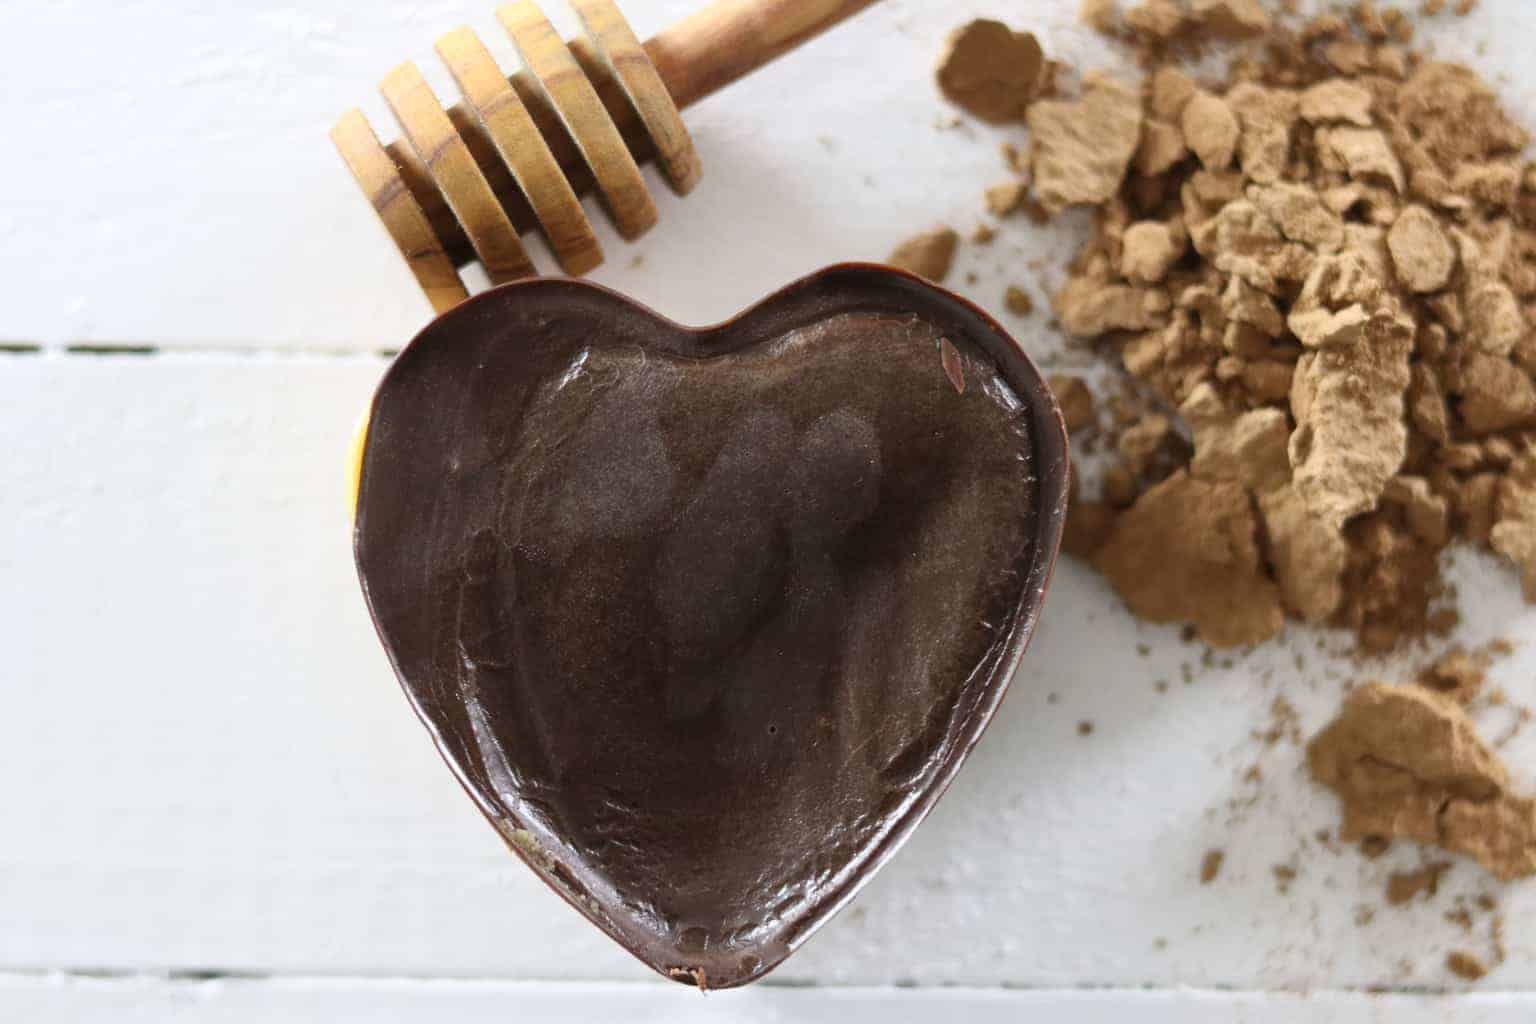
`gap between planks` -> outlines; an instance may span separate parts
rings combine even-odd
[[[313,360],[392,359],[400,352],[399,348],[378,347],[316,346],[206,345],[179,345],[166,346],[136,343],[74,343],[50,345],[26,342],[0,341],[0,358],[63,357],[82,357],[92,359],[146,358],[173,359],[184,357],[203,359],[210,357],[289,359],[296,362]]]

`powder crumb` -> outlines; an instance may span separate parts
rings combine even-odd
[[[1242,134],[1239,146],[1239,166],[1253,181],[1263,184],[1273,184],[1282,178],[1289,162],[1294,124],[1297,119],[1298,100],[1294,92],[1264,87],[1250,82],[1244,82],[1233,87],[1225,97],[1239,118]]]
[[[1272,702],[1270,708],[1270,725],[1257,736],[1267,746],[1272,747],[1285,740],[1298,746],[1301,742],[1300,716],[1294,705],[1283,697],[1276,697]]]
[[[1026,151],[1015,143],[1005,142],[1000,145],[1000,152],[1007,167],[1016,173],[1022,174],[1027,172],[1028,166]]]
[[[996,20],[978,19],[963,26],[952,33],[940,59],[936,76],[939,87],[946,98],[972,115],[991,122],[1015,122],[1021,120],[1040,88],[1044,61],[1040,45],[1031,33],[1014,31]]]
[[[1373,95],[1367,87],[1351,80],[1340,78],[1333,78],[1308,88],[1301,93],[1298,110],[1304,120],[1314,123],[1340,122],[1366,128],[1372,126]]]
[[[1240,131],[1236,116],[1225,101],[1205,91],[1199,91],[1184,105],[1180,125],[1184,141],[1200,160],[1207,170],[1218,171],[1226,169],[1234,158]]]
[[[1373,61],[1373,50],[1367,41],[1355,38],[1346,37],[1332,40],[1321,48],[1321,56],[1335,71],[1349,75],[1360,75],[1369,71]]]
[[[1054,305],[1062,327],[1071,335],[1084,338],[1092,338],[1114,330],[1142,331],[1159,326],[1165,322],[1169,307],[1167,292],[1138,286],[1101,283],[1082,278],[1075,278],[1054,296]]]
[[[1140,101],[1135,91],[1104,74],[1090,74],[1085,80],[1083,97],[1076,101],[1042,101],[1031,106],[1026,117],[1033,138],[1031,171],[1036,193],[1047,210],[1054,212],[1071,205],[1104,203],[1112,198],[1120,188],[1140,140],[1142,118]]]
[[[1093,733],[1094,729],[1094,723],[1090,721],[1080,721],[1077,726],[1077,733],[1081,736],[1087,736]]]
[[[1297,426],[1289,444],[1295,486],[1315,516],[1331,529],[1375,508],[1388,482],[1397,475],[1407,454],[1408,433],[1404,421],[1414,331],[1412,322],[1383,308],[1369,313],[1358,302],[1329,313],[1326,303],[1314,312],[1299,313],[1319,275],[1328,273],[1321,262],[1290,315],[1289,326],[1318,351],[1303,353],[1298,362],[1290,401]],[[1318,318],[1302,324],[1302,316]]]
[[[1016,180],[989,187],[985,192],[985,203],[988,210],[992,215],[1001,218],[1007,217],[1021,209],[1030,195],[1027,181]]]
[[[1188,155],[1189,150],[1181,130],[1177,125],[1163,121],[1149,120],[1144,123],[1143,135],[1134,158],[1136,171],[1144,177],[1153,177],[1165,173],[1183,160]]]
[[[1016,285],[1011,285],[1006,288],[1004,295],[1004,303],[1009,312],[1017,316],[1028,316],[1034,312],[1034,302],[1029,292]]]
[[[1402,165],[1380,130],[1369,128],[1339,127],[1320,132],[1320,142],[1325,154],[1330,155],[1351,178],[1368,182],[1383,182],[1391,184],[1395,191],[1401,193],[1406,185]]]
[[[1419,293],[1437,292],[1447,285],[1456,266],[1457,252],[1435,217],[1421,205],[1413,205],[1404,210],[1397,218],[1386,238],[1398,280],[1411,291]]]
[[[1465,706],[1482,693],[1486,685],[1486,674],[1491,662],[1491,653],[1486,651],[1473,652],[1457,645],[1420,670],[1416,681],[1418,685],[1442,694]]]
[[[1437,893],[1441,877],[1453,867],[1449,861],[1430,862],[1415,870],[1395,873],[1389,877],[1386,889],[1386,900],[1390,905],[1399,906],[1409,903],[1422,894],[1428,898],[1433,898]]]
[[[1343,579],[1349,556],[1348,545],[1343,532],[1313,515],[1301,494],[1292,486],[1286,485],[1260,496],[1260,507],[1269,539],[1269,551],[1276,579],[1287,607],[1294,616],[1309,624],[1327,622],[1344,602]]]
[[[1163,280],[1181,253],[1170,228],[1161,222],[1143,220],[1126,229],[1122,242],[1121,273],[1129,279],[1140,284],[1155,284]]]
[[[1195,452],[1189,468],[1194,475],[1203,479],[1237,482],[1252,490],[1266,493],[1284,483],[1287,474],[1286,445],[1289,429],[1283,414],[1274,409],[1257,409],[1235,416],[1201,409],[1201,404],[1220,402],[1210,384],[1201,384],[1179,410],[1194,429]]]
[[[1167,416],[1149,412],[1121,430],[1114,447],[1121,459],[1121,467],[1133,477],[1138,479],[1161,478],[1164,474],[1160,471],[1178,442],[1172,422]],[[1134,490],[1130,496],[1134,498]]]
[[[1385,45],[1377,48],[1374,63],[1375,70],[1382,75],[1399,81],[1407,77],[1410,67],[1408,55],[1399,47]],[[1407,34],[1411,37],[1411,31]]]
[[[1482,352],[1465,353],[1448,380],[1448,390],[1462,399],[1457,408],[1460,425],[1472,436],[1482,436],[1503,431],[1512,431],[1536,423],[1536,389],[1530,376],[1511,360]]]
[[[1058,374],[1048,377],[1048,384],[1056,397],[1069,433],[1075,434],[1093,425],[1096,419],[1094,398],[1085,381],[1079,376]]]
[[[1273,866],[1272,873],[1275,879],[1277,891],[1283,895],[1288,894],[1292,884],[1298,876],[1298,871],[1290,865],[1281,864]]]
[[[1344,248],[1348,238],[1345,224],[1314,189],[1308,186],[1288,183],[1278,183],[1270,186],[1251,186],[1247,191],[1248,199],[1278,227],[1285,238],[1309,247],[1320,253],[1332,253]],[[1278,329],[1269,336],[1276,336],[1281,333]]]
[[[1235,483],[1202,481],[1181,470],[1143,494],[1118,520],[1104,547],[1097,552],[1095,563],[1137,616],[1154,623],[1193,623],[1200,639],[1214,647],[1249,646],[1274,637],[1284,625],[1278,588],[1263,572],[1256,536],[1257,522],[1247,491]]]
[[[1527,600],[1536,602],[1536,443],[1532,443],[1500,482],[1495,505],[1495,522],[1489,532],[1493,549],[1511,560],[1520,570]]]
[[[1191,0],[1190,13],[1192,19],[1214,34],[1231,38],[1245,38],[1261,35],[1269,31],[1272,26],[1272,18],[1259,0]]]
[[[1119,16],[1117,4],[1117,0],[1082,0],[1079,10],[1079,18],[1086,25],[1098,32],[1106,34],[1113,32],[1117,25]]]
[[[1497,356],[1509,356],[1515,346],[1526,337],[1526,323],[1518,301],[1508,285],[1500,281],[1485,281],[1467,287],[1465,297],[1468,339],[1481,351]]]
[[[1155,70],[1148,84],[1148,104],[1150,116],[1165,122],[1171,122],[1180,119],[1184,107],[1198,90],[1198,86],[1186,72],[1171,64],[1165,64]]]
[[[1133,33],[1152,40],[1167,41],[1176,38],[1187,27],[1187,18],[1179,0],[1144,0],[1140,4],[1128,10],[1125,15],[1126,23]]]
[[[942,283],[950,272],[957,249],[959,238],[957,232],[948,227],[938,227],[912,237],[902,243],[892,252],[887,261],[891,265],[915,274],[937,283]]]
[[[1447,955],[1446,966],[1449,971],[1461,979],[1474,982],[1483,979],[1488,973],[1488,968],[1481,959],[1469,953],[1462,951],[1453,951]]]
[[[1205,885],[1211,884],[1219,875],[1225,859],[1225,852],[1220,849],[1212,849],[1207,851],[1202,859],[1199,874],[1200,884]]]
[[[1497,878],[1505,880],[1536,874],[1536,801],[1510,793],[1508,775],[1501,761],[1481,740],[1463,708],[1451,698],[1418,686],[1397,687],[1371,682],[1352,691],[1335,721],[1310,741],[1307,760],[1313,777],[1341,798],[1343,815],[1338,834],[1346,841],[1367,836],[1401,837],[1471,857]]]
[[[1434,492],[1426,478],[1404,475],[1400,475],[1388,481],[1382,492],[1382,505],[1396,508],[1404,518],[1411,532],[1419,539],[1437,548],[1443,547],[1449,540],[1449,501]]]

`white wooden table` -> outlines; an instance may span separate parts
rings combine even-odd
[[[9,140],[0,187],[0,671],[0,1020],[408,1020],[871,1021],[936,1013],[963,1020],[1144,1021],[1527,1021],[1536,1010],[1536,885],[1500,889],[1459,863],[1432,904],[1382,907],[1385,876],[1419,862],[1405,845],[1373,863],[1314,839],[1335,820],[1332,800],[1306,782],[1297,745],[1254,740],[1276,694],[1292,700],[1309,732],[1331,716],[1345,678],[1400,672],[1329,655],[1341,643],[1300,629],[1263,651],[1207,664],[1171,630],[1138,627],[1088,571],[1064,564],[1032,655],[987,738],[929,822],[854,904],[762,986],[705,997],[655,979],[541,886],[475,814],[407,709],[369,627],[351,569],[343,464],[352,426],[386,358],[428,319],[426,306],[324,137],[336,113],[361,99],[379,130],[394,133],[373,86],[396,60],[414,56],[444,95],[453,94],[429,50],[436,34],[467,20],[513,65],[487,0],[142,1],[14,0],[0,6],[0,121]],[[595,276],[683,321],[711,322],[823,262],[883,255],[902,236],[938,220],[974,224],[981,189],[1004,176],[992,129],[948,128],[927,72],[946,28],[976,13],[1028,18],[1051,52],[1082,66],[1119,62],[1074,24],[1074,1],[891,0],[691,114],[707,177],[686,203],[656,185],[662,225],[636,247],[604,234],[611,262]],[[1481,45],[1515,111],[1536,125],[1523,0],[1486,0],[1478,17],[1433,32],[1440,53],[1468,56]],[[994,309],[1006,283],[1050,284],[1021,268],[1026,258],[1066,259],[1080,222],[1039,230],[1012,223],[991,249],[967,251],[955,279]],[[1462,641],[1529,635],[1536,622],[1508,573],[1466,554],[1454,566],[1468,615]],[[1443,920],[1455,899],[1493,891],[1509,921],[1509,959],[1468,996],[1442,966],[1451,948],[1487,955],[1490,941]],[[1500,664],[1495,677],[1517,700],[1536,701],[1536,647]],[[695,0],[627,0],[642,36],[691,9]],[[1044,361],[1068,362],[1037,316],[1019,334]],[[1536,786],[1536,738],[1506,748],[1518,777]],[[1213,885],[1198,884],[1201,855],[1219,846],[1227,864]],[[1275,864],[1299,869],[1287,894],[1276,890]]]

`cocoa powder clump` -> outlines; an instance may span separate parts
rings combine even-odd
[[[1026,32],[1017,32],[996,20],[978,19],[955,30],[951,35],[938,65],[937,78],[941,90],[947,98],[973,115],[992,122],[1018,121],[1022,118],[1030,102],[1043,90],[1045,65],[1041,48],[1034,36]]]
[[[1412,28],[1400,14],[1356,8],[1351,19],[1320,17],[1300,31],[1277,22],[1262,4],[1217,1],[1184,5],[1179,20],[1151,4],[1122,19],[1094,8],[1107,31],[1137,47],[1151,65],[1139,94],[1103,77],[1089,77],[1082,99],[1036,103],[1030,110],[1032,191],[1049,209],[1082,203],[1096,207],[1095,230],[1053,298],[1058,321],[1067,333],[1112,358],[1174,417],[1172,433],[1190,440],[1183,459],[1150,476],[1122,454],[1104,471],[1105,495],[1083,494],[1076,513],[1094,520],[1073,541],[1106,545],[1085,552],[1137,614],[1152,621],[1189,623],[1213,645],[1255,644],[1279,634],[1286,617],[1353,630],[1363,648],[1381,652],[1446,630],[1457,621],[1440,577],[1441,552],[1458,540],[1491,549],[1513,562],[1536,602],[1536,366],[1536,190],[1536,178],[1518,158],[1528,137],[1474,70],[1403,50]],[[1197,82],[1181,67],[1175,42],[1226,36],[1261,38],[1223,82]],[[1208,529],[1177,536],[1170,519],[1209,499],[1199,513]]]
[[[1478,735],[1464,707],[1450,696],[1422,687],[1369,683],[1353,691],[1336,719],[1310,742],[1307,761],[1314,779],[1333,790],[1341,800],[1343,813],[1338,837],[1345,842],[1373,837],[1411,840],[1470,857],[1498,879],[1508,880],[1536,875],[1536,800],[1513,792],[1505,765]]]

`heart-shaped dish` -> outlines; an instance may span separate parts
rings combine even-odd
[[[993,714],[1029,642],[1059,546],[1069,485],[1066,434],[1053,397],[1025,353],[994,320],[956,296],[888,267],[841,264],[801,280],[716,328],[684,329],[607,290],[573,279],[532,279],[485,292],[434,321],[397,357],[372,402],[354,526],[357,567],[374,620],[406,694],[468,794],[516,852],[574,907],[657,972],[703,987],[724,988],[761,978],[852,897],[936,803]]]

